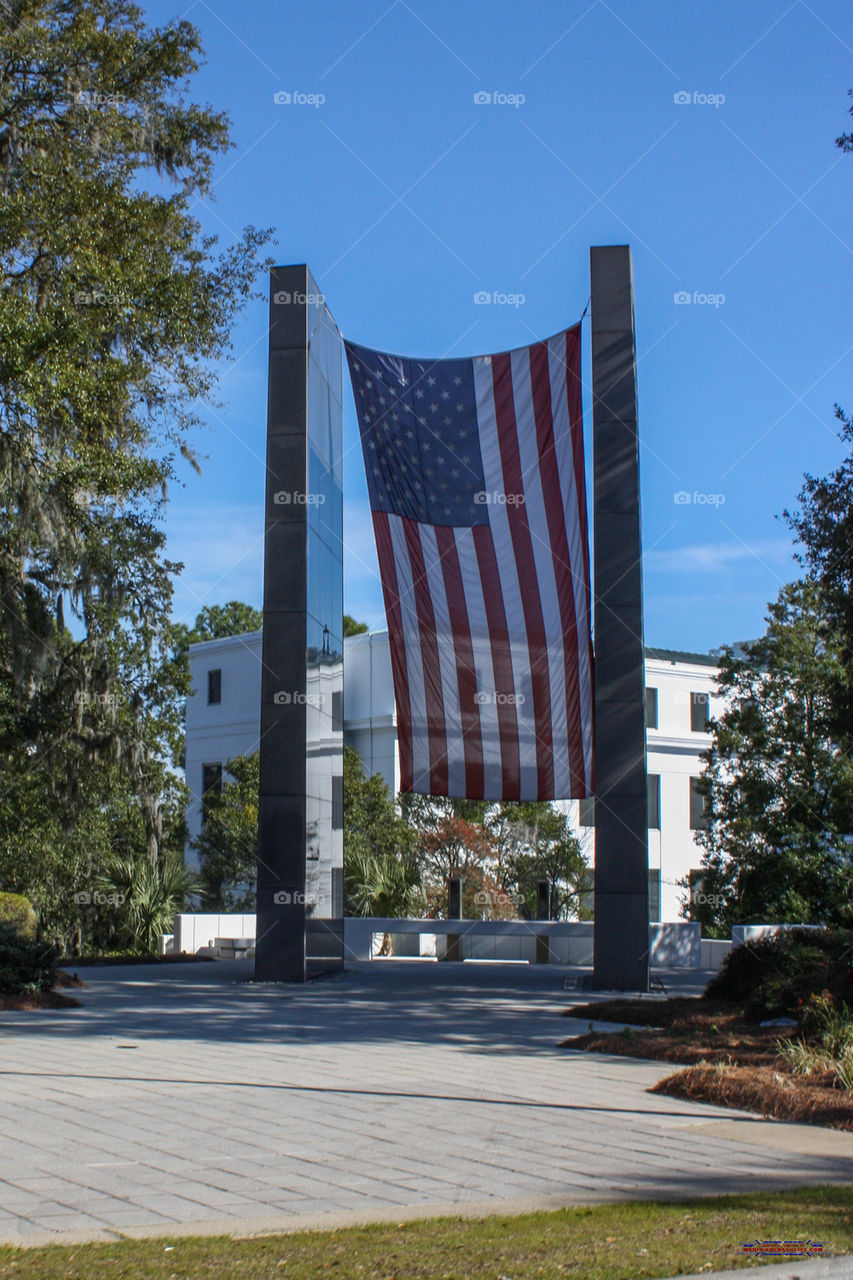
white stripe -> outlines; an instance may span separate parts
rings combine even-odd
[[[495,689],[490,634],[474,539],[474,531],[470,528],[458,528],[454,532],[471,638],[477,693],[487,695]],[[480,719],[484,769],[484,797],[489,798],[501,798],[503,782],[501,747],[497,705],[494,700],[487,697],[478,707]]]
[[[389,513],[388,520],[397,576],[411,715],[412,762],[413,766],[412,779],[413,791],[420,793],[430,793],[430,762],[425,689],[418,620],[412,585],[412,570],[401,517]]]
[[[535,799],[538,791],[537,743],[530,671],[530,659],[518,572],[505,503],[493,501],[495,496],[505,494],[495,412],[491,357],[476,357],[474,361],[474,375],[485,491],[492,497],[488,507],[490,524],[500,576],[508,633],[518,725],[521,799]]]
[[[434,527],[426,525],[417,525],[420,533],[426,575],[434,613],[435,635],[439,658],[448,772],[448,796],[465,797],[467,788],[463,731],[454,639],[447,601],[442,567]]]
[[[566,505],[566,526],[571,562],[578,641],[579,687],[585,775],[589,790],[592,777],[593,745],[592,723],[593,715],[592,674],[590,666],[587,612],[587,594],[583,547],[589,531],[580,527],[567,393],[567,370],[565,360],[566,339],[564,333],[549,340],[549,369],[552,392],[552,413],[554,425],[555,454],[560,476],[560,485]],[[585,487],[585,476],[579,479]]]
[[[549,677],[551,706],[550,711],[554,774],[554,798],[569,797],[571,790],[569,757],[563,624],[560,611],[553,554],[542,486],[530,369],[530,348],[512,351],[511,362],[517,433],[526,512],[530,531],[547,647],[546,665]]]

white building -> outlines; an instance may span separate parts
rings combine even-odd
[[[694,786],[700,772],[700,753],[711,744],[705,729],[707,719],[716,713],[714,687],[717,665],[711,656],[648,648],[646,652],[646,695],[649,808],[650,907],[653,920],[678,921],[685,892],[677,883],[700,865],[701,852],[694,839],[703,819],[702,801]],[[189,651],[193,694],[188,700],[186,720],[186,778],[192,797],[187,816],[190,840],[198,834],[201,825],[204,792],[220,788],[225,761],[237,755],[252,753],[258,749],[261,682],[261,632],[194,644]],[[399,786],[395,712],[388,634],[382,630],[344,640],[344,740],[359,751],[367,774],[380,773],[394,794]],[[592,801],[566,801],[584,845],[593,860]]]

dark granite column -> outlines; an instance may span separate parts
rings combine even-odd
[[[259,846],[255,980],[302,981],[315,969],[342,964],[342,927],[339,885],[342,862],[342,483],[341,343],[339,334],[307,266],[275,267],[270,278],[269,369],[266,482],[259,809]]]
[[[594,498],[595,755],[595,796],[594,986],[601,989],[649,990],[648,934],[648,853],[640,491],[632,260],[629,246],[591,247],[591,296]]]

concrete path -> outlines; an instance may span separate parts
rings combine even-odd
[[[81,969],[87,984],[79,1010],[0,1014],[0,1241],[15,1242],[195,1231],[239,1233],[389,1217],[395,1220],[436,1212],[476,1213],[634,1197],[681,1197],[818,1182],[853,1182],[853,1136],[782,1124],[645,1093],[671,1066],[559,1050],[558,1040],[587,1027],[560,1014],[588,997],[564,988],[566,970],[546,967],[380,961],[301,988],[249,985],[250,963]],[[663,974],[674,990],[699,992],[701,982]]]

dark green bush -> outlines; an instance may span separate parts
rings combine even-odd
[[[784,1015],[797,1015],[813,995],[827,990],[836,1002],[850,1001],[853,996],[853,931],[824,929],[819,931],[791,930],[765,936],[732,949],[719,972],[710,981],[705,992],[706,997],[731,1001],[742,1005],[747,1015],[758,1019]]]
[[[0,922],[0,992],[11,994],[30,994],[50,990],[54,984],[56,975],[56,955],[54,949],[23,935],[12,925],[6,922]]]

